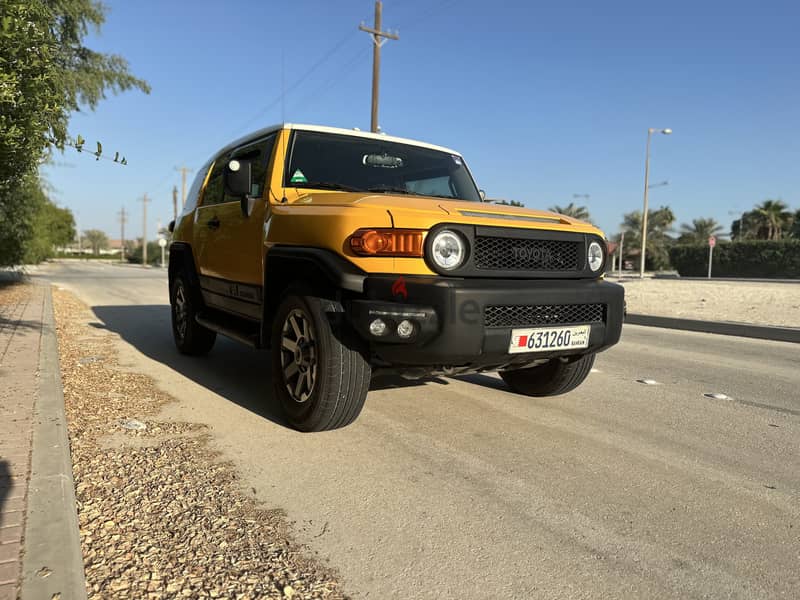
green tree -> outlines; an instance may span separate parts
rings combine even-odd
[[[653,270],[662,270],[669,267],[669,247],[675,242],[670,235],[675,219],[674,212],[668,207],[661,207],[655,210],[648,210],[646,261],[646,268]],[[641,254],[641,244],[642,214],[640,210],[624,214],[622,228],[625,233],[624,250],[624,258],[638,264]]]
[[[586,206],[577,206],[571,202],[568,205],[564,206],[555,205],[548,208],[550,211],[587,222],[591,222],[589,211]]]
[[[494,202],[499,205],[503,205],[519,207],[524,207],[525,205],[521,202],[514,200],[498,200]]]
[[[735,241],[763,239],[768,239],[768,229],[762,216],[755,209],[742,214],[741,218],[733,221],[731,225],[731,238]]]
[[[791,228],[789,232],[790,237],[796,239],[800,239],[800,209],[798,209],[793,216],[792,224]]]
[[[41,189],[37,178],[32,174],[28,174],[15,187],[14,202],[9,202],[0,196],[0,265],[10,265],[21,264],[26,261],[27,247],[33,239],[37,216],[45,200],[45,196]]]
[[[160,265],[161,257],[161,249],[157,241],[150,241],[147,246],[148,264],[153,265]],[[143,261],[143,253],[142,238],[138,238],[137,244],[129,253],[126,248],[126,260],[131,263],[141,264]],[[169,254],[167,249],[165,261],[168,258]]]
[[[34,218],[33,234],[25,245],[24,262],[31,264],[40,262],[53,256],[58,248],[68,246],[75,236],[75,224],[73,215],[68,209],[59,207],[43,195],[40,198],[41,202]]]
[[[687,244],[705,244],[710,236],[719,236],[724,228],[712,218],[700,218],[698,219],[693,219],[692,224],[682,224],[680,228],[680,235],[678,239],[678,243]]]
[[[127,62],[121,56],[98,53],[84,46],[83,41],[90,29],[99,29],[104,21],[105,8],[96,0],[3,0],[0,4],[0,264],[15,264],[24,258],[26,244],[32,243],[34,216],[38,208],[30,203],[33,185],[40,185],[35,171],[52,147],[63,148],[68,139],[67,129],[70,113],[85,107],[93,110],[108,90],[115,93],[134,88],[149,92],[149,84],[129,74]]]
[[[84,231],[84,235],[83,238],[92,250],[94,255],[99,255],[101,250],[107,249],[109,246],[109,241],[107,235],[101,230],[92,229]]]
[[[65,246],[74,238],[75,232],[73,214],[67,209],[58,207],[50,201],[37,177],[30,175],[21,182],[17,189],[16,204],[0,203],[0,264],[36,263],[53,256],[56,246]]]
[[[755,207],[755,212],[761,217],[763,225],[767,228],[767,240],[776,240],[781,239],[784,230],[788,229],[791,225],[792,213],[788,211],[788,207],[782,200],[772,200],[768,199]]]

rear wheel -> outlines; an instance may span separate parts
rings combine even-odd
[[[500,371],[500,376],[512,390],[518,393],[530,396],[552,396],[564,394],[571,391],[580,385],[589,374],[594,363],[595,354],[587,354],[572,362],[564,362],[558,359],[554,359],[543,365],[523,369]]]
[[[314,296],[287,295],[278,309],[272,331],[272,369],[275,392],[284,409],[290,424],[300,431],[323,431],[343,427],[353,422],[361,411],[369,388],[371,369],[366,359],[363,344],[346,324],[335,318],[337,313],[330,314],[323,310],[324,300]]]
[[[184,354],[197,356],[207,354],[214,345],[216,338],[216,333],[200,325],[195,318],[198,311],[198,293],[191,288],[183,274],[179,274],[174,277],[170,291],[172,326],[174,341],[179,351]]]

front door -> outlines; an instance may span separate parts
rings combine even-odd
[[[236,299],[260,303],[262,281],[263,229],[269,205],[265,184],[267,180],[267,169],[275,138],[274,134],[267,138],[235,150],[231,153],[218,158],[209,177],[200,206],[195,213],[195,233],[199,262],[198,269],[201,276],[201,287],[207,292]],[[224,168],[233,158],[250,161],[253,178],[251,196],[255,199],[252,212],[248,217],[243,215],[240,200],[225,194],[223,183]]]

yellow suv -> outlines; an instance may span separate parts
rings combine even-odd
[[[559,395],[574,389],[588,376],[596,354],[619,341],[623,317],[623,287],[602,280],[608,254],[602,232],[591,225],[559,214],[486,203],[460,153],[446,148],[390,136],[326,127],[285,124],[260,130],[226,146],[198,171],[183,211],[174,224],[170,250],[169,281],[174,341],[181,352],[198,356],[211,351],[217,332],[259,348],[270,348],[273,387],[292,427],[305,431],[329,430],[350,424],[362,410],[373,372],[392,372],[412,378],[496,370],[514,391],[531,396]]]

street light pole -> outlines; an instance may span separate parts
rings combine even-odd
[[[657,131],[665,135],[671,134],[672,130],[667,128],[659,130],[654,128],[649,128],[648,133],[646,147],[646,156],[643,206],[642,221],[641,261],[640,266],[640,278],[644,277],[646,253],[647,226],[648,212],[649,169],[650,147],[651,137],[653,133]]]

